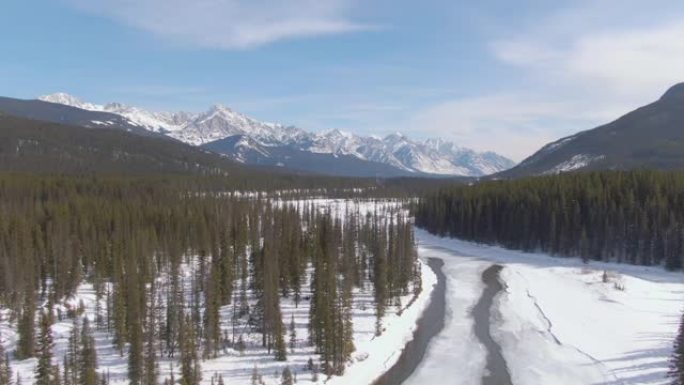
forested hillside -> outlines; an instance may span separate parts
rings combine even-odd
[[[183,385],[199,384],[202,376],[201,367],[206,360],[256,349],[251,342],[267,350],[272,360],[285,361],[290,354],[312,353],[309,369],[313,376],[342,374],[353,351],[352,303],[357,294],[369,294],[376,321],[375,334],[383,333],[383,318],[390,307],[401,308],[401,298],[421,292],[421,284],[411,225],[399,209],[362,213],[349,209],[341,218],[308,204],[235,197],[223,193],[188,189],[186,185],[136,179],[0,176],[0,332],[17,337],[0,336],[9,354],[0,361],[0,379],[17,365],[31,369],[36,384],[92,384],[123,380],[108,372],[116,367],[108,356],[107,372],[98,369],[98,352],[110,350],[126,359],[125,377],[130,384],[149,384],[180,380]],[[295,316],[287,320],[280,311],[283,300],[295,308],[309,309],[305,319],[306,335],[295,324]],[[56,351],[52,333],[65,325],[71,325],[68,349]],[[92,290],[92,299],[83,303],[87,290]],[[231,383],[217,376],[211,382]]]
[[[561,256],[577,256],[587,260],[612,261],[644,265],[664,264],[668,269],[681,269],[684,252],[684,174],[647,171],[628,172],[603,172],[568,174],[531,178],[509,181],[494,181],[443,189],[422,199],[416,207],[416,224],[435,234],[444,235],[527,251],[540,251]]]

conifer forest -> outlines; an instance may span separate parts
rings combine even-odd
[[[134,178],[96,178],[0,176],[0,321],[17,329],[13,351],[0,352],[0,384],[34,383],[44,385],[106,384],[110,383],[195,385],[203,381],[218,384],[231,383],[221,375],[207,375],[202,366],[227,355],[237,357],[266,351],[263,360],[286,362],[291,354],[306,362],[298,367],[283,366],[277,374],[283,383],[291,384],[297,376],[311,378],[342,375],[355,350],[353,317],[360,307],[374,320],[374,333],[382,335],[385,314],[398,311],[421,291],[421,270],[414,244],[412,224],[400,202],[371,204],[364,210],[357,204],[347,204],[340,213],[305,199],[270,199],[267,195],[231,194],[199,188],[190,190],[184,183],[156,183]],[[125,359],[124,377],[102,369],[101,352],[108,360]],[[12,369],[13,362],[36,362],[33,378],[19,378]],[[68,341],[58,350],[54,335],[56,325],[68,325]],[[251,374],[254,385],[269,373],[262,373],[256,360]]]
[[[606,172],[576,173],[528,178],[506,181],[487,181],[470,186],[464,185],[445,188],[430,194],[415,207],[416,224],[433,233],[530,252],[537,251],[565,257],[574,256],[587,260],[625,263],[641,265],[662,265],[671,270],[681,269],[684,259],[684,174],[677,172],[634,171],[630,172]]]

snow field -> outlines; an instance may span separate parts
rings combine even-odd
[[[479,362],[478,352],[484,352],[478,341],[473,338],[469,309],[482,293],[480,273],[492,263],[503,264],[501,278],[507,288],[496,299],[492,315],[492,335],[501,346],[515,384],[667,385],[668,364],[684,301],[684,273],[668,272],[659,267],[648,267],[596,262],[584,264],[578,258],[558,258],[542,254],[526,253],[452,239],[440,238],[418,229],[416,233],[421,248],[442,248],[432,252],[437,256],[442,255],[448,280],[448,325],[432,344],[425,360],[409,384],[433,383],[428,380],[451,374],[460,383],[477,384],[483,372],[474,373],[473,361]],[[603,271],[607,272],[607,282],[604,282]]]

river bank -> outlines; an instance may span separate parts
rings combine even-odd
[[[415,370],[424,358],[430,342],[444,327],[446,295],[446,277],[442,270],[444,263],[440,258],[429,258],[427,264],[432,270],[437,277],[437,282],[432,291],[430,301],[417,323],[416,329],[414,331],[412,340],[407,343],[396,363],[372,384],[376,385],[396,385],[401,384],[412,375]]]

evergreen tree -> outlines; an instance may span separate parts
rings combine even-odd
[[[55,370],[52,363],[53,353],[52,354],[53,344],[53,339],[50,321],[50,317],[46,312],[42,312],[40,319],[39,351],[38,362],[35,373],[35,385],[55,385],[56,381]]]
[[[144,352],[143,383],[146,384],[157,384],[159,372],[158,367],[157,353],[156,349],[159,336],[157,332],[157,314],[155,310],[156,306],[156,302],[154,300],[154,295],[151,295],[152,303],[151,309],[148,311],[144,338],[145,340]]]
[[[78,322],[74,321],[69,338],[67,352],[65,356],[63,365],[64,369],[64,376],[63,376],[65,384],[78,384],[81,371],[80,361],[82,345],[81,338],[82,334]]]
[[[81,332],[81,347],[79,357],[79,385],[97,385],[98,381],[97,368],[97,356],[95,342],[88,317],[84,317]]]
[[[189,315],[181,318],[182,321],[179,327],[179,331],[181,362],[181,385],[198,385],[201,379],[201,373],[197,347],[196,342],[196,335],[195,328]]]
[[[18,359],[26,359],[34,356],[35,352],[35,316],[36,310],[35,297],[35,293],[32,289],[28,289],[25,294],[24,302],[17,330],[19,339],[17,345],[16,355]]]
[[[291,353],[294,353],[295,348],[297,339],[296,326],[294,319],[294,315],[292,315],[289,327],[289,345]]]

